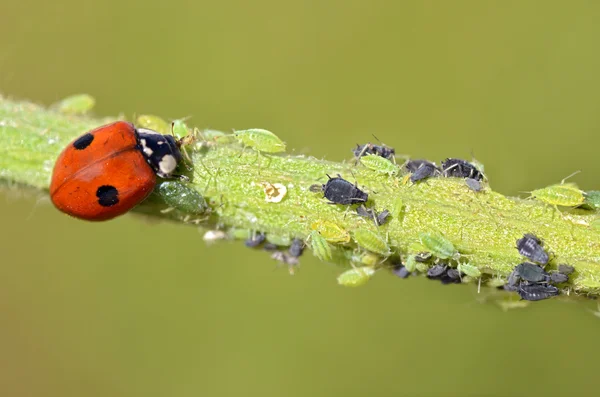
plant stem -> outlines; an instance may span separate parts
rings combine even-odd
[[[559,262],[574,266],[576,271],[564,289],[594,295],[600,294],[600,229],[591,226],[598,217],[598,212],[578,209],[560,212],[553,207],[538,201],[506,197],[487,186],[483,192],[474,192],[466,186],[464,179],[452,178],[431,178],[418,184],[406,183],[402,176],[381,175],[353,162],[333,162],[302,156],[260,154],[249,148],[245,149],[228,139],[192,145],[188,149],[192,163],[181,167],[190,178],[189,187],[205,197],[213,212],[205,223],[222,229],[262,232],[284,244],[291,238],[308,239],[313,221],[322,220],[334,223],[351,234],[359,228],[368,228],[388,240],[390,247],[402,257],[424,250],[419,241],[419,232],[440,233],[453,243],[463,257],[489,277],[507,277],[516,264],[524,261],[515,248],[515,242],[526,233],[533,233],[542,239],[554,258],[546,270],[555,269]],[[0,179],[6,184],[14,183],[47,192],[54,161],[66,144],[84,132],[112,120],[68,115],[26,102],[0,98]],[[327,182],[327,175],[340,175],[351,182],[355,178],[360,188],[369,194],[369,206],[379,211],[389,209],[392,214],[391,221],[377,228],[373,221],[357,216],[354,206],[328,205],[321,193],[314,193],[309,190],[310,185]],[[167,213],[161,212],[168,207],[156,192],[134,210],[151,216],[183,222],[203,218],[178,209]],[[337,262],[348,264],[350,255],[361,250],[361,246],[352,241],[345,244],[333,244]],[[267,202],[264,189],[266,184],[281,183],[287,187],[287,194],[280,203]]]

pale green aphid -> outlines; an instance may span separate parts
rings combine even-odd
[[[312,231],[309,236],[311,248],[315,256],[322,261],[332,261],[332,253],[331,248],[325,239],[316,231]]]
[[[419,262],[416,261],[416,256],[413,254],[412,254],[408,256],[404,264],[405,268],[411,273],[413,273],[416,269]]]
[[[169,123],[163,119],[157,116],[153,115],[141,115],[136,118],[136,127],[146,128],[160,133],[164,135],[164,134],[168,134],[171,130]]]
[[[360,161],[363,165],[372,170],[382,174],[387,174],[391,176],[396,175],[399,169],[396,165],[389,160],[383,157],[377,155],[371,154],[373,155],[367,155],[360,157]]]
[[[600,191],[589,191],[585,193],[585,204],[593,209],[597,209],[596,210],[600,209]]]
[[[209,208],[203,196],[193,189],[183,183],[176,181],[164,181],[159,187],[158,192],[168,206],[189,215],[200,215],[205,213]]]
[[[364,252],[359,254],[355,254],[351,256],[351,261],[357,263],[359,263],[363,265],[373,267],[377,265],[381,260],[382,259],[381,257],[370,252]]]
[[[339,275],[337,279],[338,284],[349,287],[357,287],[363,285],[368,282],[375,272],[374,268],[367,266],[364,266],[350,269]]]
[[[291,245],[292,241],[289,235],[288,235],[267,234],[266,237],[267,242],[280,246],[287,246]]]
[[[498,277],[496,277],[487,281],[487,286],[494,288],[501,287],[506,284],[506,280],[503,279]]]
[[[64,98],[57,104],[57,108],[62,114],[77,115],[84,114],[90,111],[94,107],[95,103],[95,98],[87,94],[77,94]]]
[[[376,233],[367,229],[358,229],[353,232],[353,237],[355,241],[360,247],[372,252],[379,254],[383,256],[389,256],[391,253],[390,247],[388,245],[385,240]]]
[[[189,132],[190,131],[188,127],[184,121],[184,119],[177,119],[179,120],[174,120],[172,123],[172,133],[174,136],[179,138],[184,137],[190,135]]]
[[[335,223],[323,220],[317,220],[310,225],[311,229],[319,232],[328,242],[333,243],[346,243],[350,241],[350,236],[348,232],[336,224]]]
[[[462,273],[474,278],[478,278],[481,277],[481,271],[475,266],[469,264],[463,263],[459,263],[457,267],[457,270]]]
[[[235,131],[233,134],[242,144],[260,152],[273,153],[284,152],[286,148],[285,143],[281,141],[281,139],[271,132],[263,129],[249,129],[247,130]]]
[[[441,259],[457,259],[460,255],[452,243],[440,234],[427,233],[421,232],[419,236],[421,244],[430,252],[435,256]]]
[[[423,273],[427,273],[430,267],[429,265],[425,263],[417,262],[415,266],[415,267],[419,272]]]
[[[403,214],[404,214],[404,209],[405,205],[403,199],[400,197],[396,197],[393,203],[392,209],[391,210],[391,214],[393,218],[397,219],[401,219]]]
[[[532,191],[531,196],[542,202],[556,206],[574,207],[583,204],[585,200],[585,196],[583,191],[579,189],[575,183],[564,183],[562,184],[554,185]]]
[[[230,238],[238,240],[244,240],[249,239],[252,235],[252,231],[248,229],[230,228],[227,233]]]

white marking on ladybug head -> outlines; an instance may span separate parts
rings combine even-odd
[[[140,143],[142,147],[143,151],[147,156],[151,156],[153,154],[153,150],[149,147],[148,148],[147,143],[145,139],[140,139]]]
[[[177,162],[174,156],[169,154],[165,155],[164,155],[158,165],[159,165],[159,169],[162,174],[169,175],[175,170],[177,166]]]
[[[140,134],[147,134],[152,135],[156,134],[158,135],[162,135],[162,134],[156,131],[148,129],[142,128],[138,128],[137,131]]]

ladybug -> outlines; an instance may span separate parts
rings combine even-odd
[[[152,130],[136,128],[129,122],[117,121],[86,133],[73,141],[62,151],[55,164],[49,189],[52,202],[60,211],[77,218],[93,221],[99,221],[111,219],[125,213],[142,201],[153,191],[157,181],[156,176],[163,178],[171,177],[182,157],[179,147],[181,143],[175,140],[173,136],[164,135]]]

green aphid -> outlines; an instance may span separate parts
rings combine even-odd
[[[252,235],[252,231],[248,229],[230,228],[227,233],[229,238],[239,240],[244,240],[249,239]]]
[[[468,276],[473,278],[477,278],[481,277],[481,271],[475,266],[469,264],[463,263],[459,263],[457,267],[457,270],[462,273]]]
[[[355,254],[351,256],[351,261],[357,263],[367,266],[374,267],[383,259],[381,257],[370,252],[364,252],[359,254]]]
[[[87,94],[77,94],[65,98],[58,102],[56,106],[59,112],[70,115],[80,115],[84,114],[88,112],[94,107],[95,103],[95,98]]]
[[[417,262],[415,266],[416,270],[420,272],[421,273],[427,273],[430,267],[430,265],[426,263]]]
[[[141,115],[136,118],[136,127],[146,128],[160,133],[161,134],[170,134],[171,130],[169,123],[163,119],[157,116],[153,115]]]
[[[259,152],[272,153],[284,152],[286,149],[286,145],[281,139],[271,132],[263,129],[249,129],[247,130],[236,131],[232,134],[245,146],[250,147]]]
[[[186,137],[186,136],[190,135],[190,130],[184,120],[186,119],[177,119],[172,122],[171,130],[173,135],[178,138]]]
[[[403,199],[400,197],[396,197],[394,200],[391,211],[391,214],[394,219],[401,219],[403,214],[404,214],[405,205]]]
[[[506,280],[502,278],[496,277],[495,278],[489,279],[487,282],[487,286],[494,288],[502,287],[502,286],[506,284]]]
[[[360,161],[363,165],[372,170],[382,174],[387,174],[393,176],[397,174],[399,169],[396,165],[389,160],[383,157],[377,155],[371,154],[373,155],[367,155],[360,157]]]
[[[278,235],[280,234],[267,234],[266,237],[267,242],[274,244],[278,246],[287,246],[291,245],[292,241],[292,240],[289,235],[284,234]]]
[[[158,192],[168,206],[189,215],[200,215],[205,213],[209,208],[203,196],[193,189],[182,183],[177,181],[165,181],[159,187]]]
[[[311,248],[315,256],[322,261],[332,261],[332,252],[328,242],[316,231],[312,231],[309,236]]]
[[[419,234],[420,241],[423,246],[436,257],[442,259],[458,259],[460,255],[452,243],[440,234],[426,233],[423,232]]]
[[[585,195],[583,191],[579,189],[575,183],[562,183],[535,190],[531,192],[531,196],[542,202],[555,206],[574,207],[581,205],[585,202]]]
[[[364,266],[350,269],[339,275],[337,279],[338,284],[349,287],[357,287],[363,285],[368,282],[375,272],[374,268],[367,266]]]
[[[335,223],[323,220],[317,220],[310,225],[311,229],[319,232],[328,242],[333,243],[346,243],[350,241],[350,236],[348,232]]]
[[[589,191],[585,193],[585,205],[591,208],[596,210],[600,209],[600,191]]]
[[[358,229],[353,232],[353,237],[355,241],[360,247],[372,252],[376,253],[385,257],[389,256],[392,253],[388,245],[385,240],[376,233],[370,230],[366,229]]]
[[[409,255],[405,261],[404,265],[407,270],[411,273],[415,272],[419,263],[416,259],[416,255],[412,254],[410,255]]]

